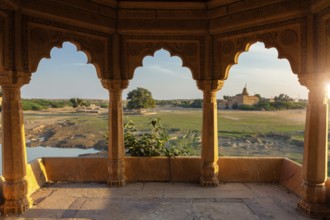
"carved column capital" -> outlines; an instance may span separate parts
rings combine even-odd
[[[306,87],[309,91],[309,98],[308,96],[309,103],[321,103],[325,104],[328,103],[327,91],[327,87],[330,82],[330,76],[329,76],[325,74],[318,74],[312,75],[314,74],[307,74],[309,75],[300,76],[299,78],[299,82]]]
[[[119,91],[126,89],[128,87],[129,81],[127,80],[122,80],[118,79],[114,80],[110,80],[106,79],[108,80],[101,80],[102,85],[103,87],[111,92],[112,91],[116,91],[121,90]]]
[[[318,73],[320,74],[315,73],[317,74],[312,74],[300,75],[299,78],[299,83],[306,87],[310,90],[317,89],[321,89],[326,88],[327,84],[329,84],[330,82],[330,74],[322,73],[324,74]]]
[[[223,87],[224,81],[222,80],[198,80],[197,83],[198,88],[203,91],[217,92],[219,90]]]
[[[16,86],[21,87],[24,85],[29,83],[31,79],[31,73],[27,72],[10,71],[6,70],[4,71],[0,71],[0,85],[3,86]]]

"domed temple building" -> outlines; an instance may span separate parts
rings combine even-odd
[[[199,182],[203,187],[216,186],[220,183],[248,182],[277,183],[301,198],[296,208],[307,216],[323,218],[329,217],[330,185],[327,175],[328,153],[328,109],[326,85],[330,83],[330,0],[165,0],[161,1],[121,0],[0,0],[0,85],[2,89],[2,149],[1,214],[6,215],[15,215],[24,212],[32,206],[31,194],[48,182],[70,181],[81,182],[107,182],[109,186],[125,186],[126,182],[139,181]],[[230,67],[236,63],[240,54],[248,50],[251,44],[262,41],[267,48],[273,47],[278,50],[279,57],[289,60],[293,73],[297,75],[301,84],[309,90],[309,95],[306,116],[303,163],[301,166],[285,158],[234,158],[218,157],[218,131],[216,94],[226,82]],[[76,45],[78,49],[86,53],[89,62],[95,66],[100,82],[109,93],[109,125],[108,158],[42,158],[27,165],[24,123],[20,93],[22,86],[29,83],[41,59],[50,57],[50,52],[53,47],[61,47],[64,42],[70,42]],[[124,157],[122,93],[127,87],[134,74],[136,68],[142,66],[142,59],[162,48],[181,58],[184,66],[189,68],[199,90],[203,91],[202,157],[154,158]]]
[[[254,95],[253,96],[249,95],[248,91],[246,86],[245,85],[241,94],[237,94],[236,96],[230,97],[228,101],[225,103],[225,107],[228,108],[233,108],[233,106],[237,106],[236,107],[243,105],[246,105],[251,106],[257,104],[259,101],[259,97]]]

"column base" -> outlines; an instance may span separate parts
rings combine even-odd
[[[113,178],[109,179],[108,180],[107,182],[108,186],[113,187],[121,187],[126,185],[126,183],[125,179],[111,179]]]
[[[24,212],[32,206],[32,201],[30,201],[27,197],[19,200],[5,200],[3,204],[0,207],[0,211],[3,216],[10,215],[20,214]]]
[[[219,185],[218,176],[218,171],[219,169],[217,163],[211,163],[204,165],[202,168],[200,182],[201,186],[217,186]]]
[[[200,182],[201,186],[207,187],[210,186],[215,187],[219,185],[219,182],[217,178],[215,177],[211,179],[206,179],[202,177],[201,178]]]
[[[312,218],[317,218],[321,219],[326,218],[330,216],[330,208],[324,204],[315,203],[311,203],[307,201],[302,199],[298,204],[297,207],[298,211],[299,211],[305,215]]]
[[[118,187],[125,186],[126,183],[125,178],[124,172],[125,172],[124,164],[124,160],[109,160],[108,163],[108,170],[109,174],[107,182],[108,186],[113,187]]]
[[[2,185],[3,199],[4,199],[3,203],[0,207],[0,212],[4,215],[16,214],[20,214],[22,213],[32,206],[32,201],[27,195],[27,183],[26,179],[21,179],[23,180],[15,181],[4,181]]]

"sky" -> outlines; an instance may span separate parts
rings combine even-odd
[[[22,90],[22,98],[45,98],[49,99],[64,98],[71,98],[75,97],[89,99],[109,99],[108,91],[103,88],[97,76],[95,68],[92,64],[87,64],[87,56],[82,52],[77,51],[76,46],[70,43],[64,43],[62,48],[53,48],[51,52],[51,59],[42,59],[36,72],[32,74],[32,78],[29,84],[24,86]],[[225,82],[223,88],[216,94],[219,99],[226,95],[232,96],[242,92],[246,84],[250,95],[259,94],[263,97],[271,98],[277,96],[282,93],[286,94],[293,98],[307,99],[308,90],[299,84],[297,76],[292,73],[289,62],[285,59],[278,59],[278,54],[276,48],[266,49],[262,43],[256,43],[250,47],[249,51],[243,53],[239,56],[238,63],[231,67],[228,78]],[[176,56],[171,57],[169,52],[165,50],[160,50],[155,52],[154,56],[148,56],[143,59],[143,67],[138,67],[135,71],[133,79],[130,81],[129,86],[123,93],[123,99],[126,99],[128,92],[138,87],[142,87],[150,90],[155,99],[189,99],[202,98],[202,92],[198,89],[189,69],[182,66],[182,60]]]

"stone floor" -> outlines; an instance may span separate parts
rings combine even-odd
[[[277,185],[268,184],[242,183],[237,183],[223,184],[218,187],[212,188],[204,188],[196,184],[180,183],[152,183],[132,183],[122,188],[108,188],[105,184],[91,183],[87,184],[75,183],[59,183],[47,186],[33,194],[34,206],[19,217],[22,219],[58,219],[62,218],[69,219],[160,219],[172,220],[177,219],[183,220],[198,219],[229,219],[233,220],[240,219],[248,220],[257,219],[279,219],[284,220],[303,219],[307,219],[296,210],[296,205],[299,198]]]

